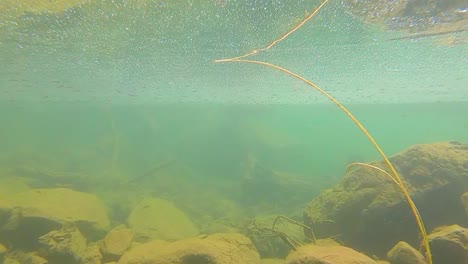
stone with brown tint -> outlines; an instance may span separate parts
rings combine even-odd
[[[106,236],[99,244],[102,252],[107,260],[116,260],[126,252],[130,247],[132,243],[134,234],[133,230],[121,226],[113,229]]]
[[[57,262],[64,262],[71,263],[80,262],[85,252],[87,247],[87,243],[86,239],[75,226],[71,225],[67,225],[61,229],[52,231],[44,235],[39,238],[39,243],[43,251],[47,252],[47,256]]]
[[[250,240],[246,237],[240,234],[230,233],[228,234],[224,233],[222,234],[216,234],[185,239],[173,242],[167,242],[159,240],[148,242],[132,248],[121,257],[117,264],[144,264],[148,263],[169,264],[205,263],[214,264],[260,264],[260,258],[258,253]]]
[[[83,254],[81,264],[102,264],[102,261],[103,257],[100,251],[99,246],[95,245],[90,245],[92,246],[88,246]]]
[[[129,225],[135,232],[135,240],[139,242],[146,242],[154,239],[169,240],[176,240],[196,236],[199,232],[188,216],[171,202],[163,199],[147,198],[139,203],[129,216],[127,221]]]
[[[391,179],[381,172],[370,168],[357,167],[343,178],[340,182],[330,189],[324,191],[310,202],[304,212],[304,220],[306,225],[313,226],[317,238],[339,236],[343,243],[361,251],[369,252],[383,258],[391,247],[402,240],[414,245],[419,244],[419,232],[413,216],[406,202],[403,198],[401,191]],[[458,223],[462,225],[468,225],[468,219],[465,214],[464,209],[459,197],[468,190],[468,144],[457,142],[441,142],[438,143],[415,145],[390,158],[419,210],[427,230],[449,223]],[[388,170],[383,161],[370,163],[383,169]]]
[[[341,246],[323,246],[307,245],[299,248],[288,256],[285,263],[288,264],[376,264],[376,262],[367,256],[352,249],[347,247]]]
[[[0,232],[5,231],[9,232],[10,238],[15,239],[16,233],[24,239],[25,233],[28,240],[35,240],[39,236],[55,229],[59,229],[63,224],[72,223],[89,239],[93,239],[104,235],[110,224],[105,208],[102,202],[94,195],[63,188],[57,188],[53,189],[33,189],[15,194],[0,200],[0,219],[7,219],[0,227]]]
[[[436,264],[468,264],[468,229],[465,228],[458,225],[451,225],[438,228],[428,236],[432,252],[433,258],[433,262]]]
[[[410,245],[403,241],[399,241],[387,254],[388,258],[391,262],[393,264],[426,264],[426,262],[422,254]]]

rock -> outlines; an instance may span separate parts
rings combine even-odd
[[[358,252],[350,248],[342,246],[324,246],[306,245],[300,247],[289,255],[286,260],[285,264],[376,264],[376,262],[370,258],[365,255]]]
[[[392,264],[426,264],[425,258],[422,254],[407,243],[403,241],[399,241],[387,254],[388,259],[390,260]]]
[[[134,235],[133,230],[123,227],[117,227],[109,232],[103,240],[101,241],[100,246],[101,251],[105,257],[106,260],[118,260],[130,247],[132,243],[133,237]]]
[[[133,248],[141,245],[145,243],[141,242],[132,242],[130,248]]]
[[[22,263],[15,259],[9,258],[7,256],[3,262],[3,264],[22,264]]]
[[[5,258],[3,264],[47,264],[50,262],[44,258],[40,256],[38,256],[36,252],[31,252],[16,251],[9,253]]]
[[[242,235],[233,233],[225,234],[219,234],[189,238],[173,242],[167,242],[159,240],[152,241],[132,248],[121,257],[117,264],[133,264],[156,263],[169,263],[173,264],[196,263],[225,264],[259,264],[260,260],[259,256],[250,240],[246,237]]]
[[[49,262],[48,260],[42,257],[35,254],[32,254],[30,257],[30,262],[26,264],[48,264]],[[27,263],[22,263],[25,264]]]
[[[352,171],[346,176],[334,187],[323,192],[309,203],[304,212],[304,223],[314,227],[316,238],[331,237],[339,235],[344,244],[350,245],[357,250],[374,254],[380,257],[385,256],[388,249],[393,247],[397,242],[402,240],[414,245],[420,244],[419,233],[412,214],[398,187],[386,176],[377,170],[361,167]],[[427,230],[450,223],[468,224],[468,220],[460,201],[460,197],[468,188],[468,145],[455,142],[416,145],[390,158],[399,173],[415,203],[424,221]],[[382,168],[387,168],[382,162],[371,163]]]
[[[441,227],[433,231],[429,236],[429,241],[432,252],[434,264],[444,264],[448,263],[453,264],[464,264],[468,263],[468,229],[461,227],[458,225],[447,226]]]
[[[82,262],[79,264],[101,264],[102,262],[103,257],[101,253],[98,245],[90,245],[92,246],[88,246],[83,254],[82,258]]]
[[[461,196],[462,203],[465,209],[465,212],[468,217],[468,192],[467,192],[465,193]]]
[[[197,229],[186,215],[186,214],[173,205],[171,202],[161,199],[150,198],[144,200],[133,210],[128,219],[128,224],[135,232],[135,240],[145,242],[153,239],[170,240],[176,240],[198,235],[198,231]]]
[[[60,230],[52,231],[44,235],[39,238],[39,242],[45,250],[47,252],[48,258],[60,263],[80,263],[87,246],[87,242],[85,238],[76,227],[70,224],[70,225],[64,227]]]
[[[105,208],[98,198],[94,195],[75,191],[63,188],[57,188],[55,189],[34,189],[11,196],[7,199],[0,200],[0,232],[19,232],[27,235],[27,239],[36,241],[37,237],[53,230],[60,228],[62,224],[69,223],[74,223],[86,237],[92,240],[105,234],[110,225]],[[10,238],[15,235],[9,234]]]

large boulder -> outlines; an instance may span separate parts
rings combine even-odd
[[[205,263],[216,264],[260,264],[260,258],[251,241],[246,237],[239,234],[231,233],[229,234],[218,234],[189,238],[173,242],[167,242],[159,240],[151,241],[135,247],[131,249],[120,258],[118,264],[143,264],[147,263],[170,264]]]
[[[376,264],[376,262],[370,258],[365,255],[354,250],[350,248],[342,246],[326,246],[306,245],[301,247],[300,247],[289,255],[286,260],[285,264]]]
[[[392,180],[379,171],[369,168],[358,168],[347,175],[333,188],[325,191],[311,201],[304,212],[304,220],[306,224],[315,228],[315,234],[318,238],[339,235],[343,242],[358,250],[384,256],[387,251],[400,240],[408,241],[413,246],[419,245],[419,236],[416,224],[410,210],[399,189]],[[445,142],[432,144],[416,145],[391,158],[392,162],[399,173],[420,212],[428,230],[449,223],[467,224],[468,220],[464,214],[464,210],[459,198],[468,188],[468,145],[455,142]],[[372,164],[381,168],[387,168],[383,162],[376,162]]]
[[[176,240],[185,238],[195,236],[199,233],[198,230],[191,221],[186,214],[179,209],[172,203],[163,199],[149,198],[143,200],[136,206],[128,218],[128,225],[135,231],[135,241],[145,242],[156,239],[165,240]]]
[[[101,253],[98,245],[90,245],[92,246],[88,246],[82,256],[80,264],[100,264],[105,263],[102,261],[103,257]]]
[[[54,189],[33,189],[12,195],[7,198],[0,200],[0,234],[5,233],[13,239],[17,236],[20,240],[37,241],[38,237],[53,230],[60,229],[64,224],[73,223],[88,239],[92,240],[104,235],[109,228],[110,224],[105,208],[101,201],[94,195],[63,188],[58,188]]]

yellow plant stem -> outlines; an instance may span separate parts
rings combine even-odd
[[[347,173],[345,174],[349,174],[348,173],[351,168],[351,167],[358,166],[371,168],[377,170],[381,172],[391,179],[396,185],[399,185],[398,181],[391,175],[386,171],[381,168],[378,167],[370,164],[358,162],[353,162],[348,165],[346,169]]]
[[[243,55],[232,58],[226,59],[222,59],[215,61],[218,62],[226,62],[235,60],[239,60],[256,54],[262,51],[268,50],[274,46],[278,43],[284,40],[290,35],[292,34],[300,28],[307,22],[315,16],[321,8],[325,6],[325,4],[330,0],[325,0],[308,15],[289,31],[280,37],[276,39],[266,46],[262,48],[254,49],[250,51]]]
[[[337,106],[357,125],[362,132],[369,140],[379,153],[389,168],[393,177],[390,177],[395,180],[409,206],[416,221],[422,240],[425,250],[426,261],[430,264],[432,264],[432,257],[425,227],[421,217],[402,180],[399,176],[396,170],[386,155],[368,131],[352,113],[337,100],[315,84],[299,75],[279,66],[266,62],[244,59],[233,58],[233,59],[216,60],[215,62],[235,62],[248,63],[266,66],[280,71],[297,79],[307,84],[327,98]]]

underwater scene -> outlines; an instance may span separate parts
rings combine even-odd
[[[468,264],[468,4],[465,0],[47,0],[1,0],[0,9],[0,264],[393,264]]]

